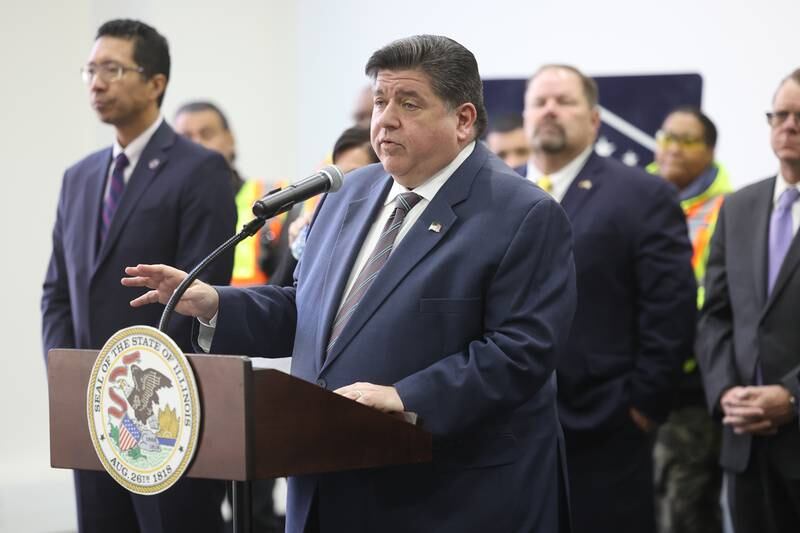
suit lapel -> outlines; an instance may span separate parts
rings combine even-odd
[[[452,207],[468,197],[474,178],[487,159],[487,150],[478,143],[469,158],[459,167],[431,201],[397,247],[388,260],[348,321],[335,345],[325,360],[323,370],[333,362],[375,312],[392,293],[409,273],[447,234],[458,219]],[[438,231],[428,229],[435,223],[441,227]],[[332,317],[327,321],[329,330]]]
[[[167,163],[169,149],[174,144],[175,134],[169,126],[164,122],[156,131],[144,149],[124,191],[118,208],[112,219],[105,241],[101,245],[95,265],[95,271],[99,268],[117,242],[119,236],[143,194]]]
[[[392,181],[390,176],[386,176],[367,191],[367,195],[353,201],[348,205],[340,227],[336,236],[336,241],[331,252],[322,290],[323,309],[317,332],[317,367],[321,368],[326,356],[326,349],[333,321],[339,308],[344,290],[363,242],[374,220],[380,212]]]
[[[754,243],[753,258],[753,266],[754,280],[759,307],[764,307],[767,299],[769,240],[769,224],[772,208],[772,196],[774,188],[774,180],[766,185],[761,193],[757,195],[748,217],[752,217],[752,235],[744,241]]]
[[[574,220],[580,213],[582,207],[597,190],[602,185],[601,172],[603,162],[601,158],[592,152],[583,167],[572,182],[561,202],[562,206],[569,216],[570,220]]]

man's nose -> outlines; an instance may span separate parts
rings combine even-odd
[[[558,112],[559,106],[556,100],[552,98],[545,100],[543,107],[543,110],[546,115],[554,116]]]
[[[394,102],[390,102],[385,105],[383,109],[378,112],[377,120],[376,122],[378,127],[392,129],[399,127],[400,122],[398,113],[399,111],[398,107]]]
[[[676,140],[672,139],[665,142],[663,150],[667,153],[674,154],[682,151],[682,147],[680,143]]]
[[[90,91],[94,92],[97,91],[102,91],[107,89],[107,84],[100,77],[99,73],[95,72],[92,76],[91,80],[89,85]]]

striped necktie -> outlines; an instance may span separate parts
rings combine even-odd
[[[109,188],[104,200],[101,219],[100,243],[104,242],[111,224],[112,218],[119,205],[125,186],[124,171],[130,162],[123,151],[115,159],[110,182]]]
[[[368,260],[358,275],[350,291],[339,309],[333,324],[326,352],[330,352],[343,331],[344,327],[384,265],[392,251],[393,246],[405,218],[409,211],[423,198],[412,191],[397,196],[394,209],[387,221],[380,235],[378,242]]]

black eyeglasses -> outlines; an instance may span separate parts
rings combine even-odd
[[[800,111],[796,111],[792,112],[788,111],[776,111],[772,112],[766,112],[767,122],[773,127],[777,127],[783,124],[790,117],[788,116],[793,116],[795,123],[800,124]]]
[[[144,68],[140,66],[134,67],[128,67],[112,62],[97,64],[89,64],[81,68],[81,73],[83,82],[90,85],[96,74],[100,80],[106,83],[118,81],[123,77],[126,72],[131,71],[140,73],[144,73]]]

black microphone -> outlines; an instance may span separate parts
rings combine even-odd
[[[252,210],[257,217],[244,225],[241,231],[222,244],[193,268],[175,290],[163,310],[159,325],[159,330],[166,333],[174,309],[184,293],[195,279],[213,262],[223,253],[232,248],[245,239],[254,235],[266,222],[270,218],[278,214],[288,211],[296,204],[324,192],[335,192],[340,188],[343,182],[343,175],[340,169],[333,165],[325,167],[313,175],[283,189],[275,189],[254,203]]]
[[[331,165],[323,168],[316,173],[284,188],[271,191],[253,204],[252,213],[260,219],[267,219],[291,210],[294,205],[324,192],[336,192],[341,186],[343,182],[343,173],[335,166]]]

